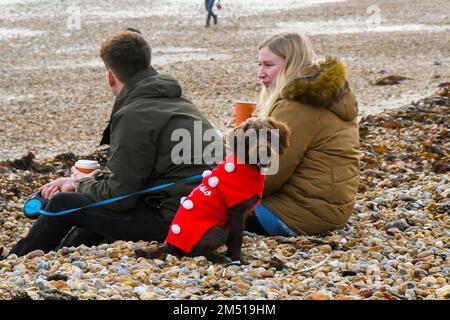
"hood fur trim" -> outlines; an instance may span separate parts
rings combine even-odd
[[[346,86],[346,68],[344,64],[335,57],[328,56],[324,61],[319,63],[315,68],[317,70],[316,74],[310,77],[304,77],[296,79],[284,88],[282,95],[284,99],[297,100],[304,103],[321,106],[328,107],[336,101]]]

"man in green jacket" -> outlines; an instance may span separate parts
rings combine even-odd
[[[161,75],[151,67],[151,48],[139,32],[129,30],[115,33],[102,44],[100,55],[105,65],[107,82],[116,98],[109,123],[103,134],[102,144],[111,144],[111,153],[107,166],[110,172],[98,175],[98,172],[84,174],[72,167],[72,178],[60,178],[44,186],[41,192],[44,198],[51,199],[45,210],[52,212],[84,206],[96,202],[130,194],[150,187],[168,183],[200,174],[206,169],[210,169],[214,159],[203,159],[203,151],[207,145],[201,141],[201,148],[193,146],[189,161],[179,164],[173,158],[172,150],[180,141],[173,141],[174,130],[183,130],[193,136],[196,129],[201,128],[202,132],[213,129],[211,125],[194,105],[182,95],[182,90],[177,81],[169,76]],[[147,195],[135,196],[116,202],[55,217],[42,215],[36,220],[27,236],[19,241],[10,252],[20,256],[37,249],[47,252],[61,246],[95,245],[106,239],[131,241],[146,240],[163,241],[166,235],[173,216],[179,205],[180,197],[188,195],[198,181],[188,183],[177,184]]]

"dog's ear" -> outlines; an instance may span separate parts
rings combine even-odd
[[[289,146],[290,142],[290,139],[291,131],[288,126],[288,125],[282,122],[269,117],[267,121],[272,128],[278,130],[278,134],[279,152],[278,150],[279,155],[283,155],[286,151]],[[272,141],[276,137],[271,137]]]
[[[236,155],[239,159],[245,163],[250,164],[256,164],[258,157],[258,136],[259,120],[254,119],[250,118],[243,122],[239,125],[234,128],[227,136],[227,142],[228,146]]]
[[[238,152],[238,148],[239,142],[243,140],[244,132],[242,126],[237,126],[231,131],[226,135],[226,142],[227,148],[229,148],[233,153],[237,154]]]

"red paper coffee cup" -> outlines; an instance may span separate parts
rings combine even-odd
[[[235,101],[235,124],[238,125],[243,122],[250,117],[251,117],[256,108],[256,103],[252,102],[240,101]]]

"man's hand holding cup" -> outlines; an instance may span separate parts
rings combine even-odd
[[[71,168],[72,173],[71,177],[74,181],[75,182],[79,182],[81,179],[86,178],[93,178],[100,173],[100,169],[99,171],[100,166],[97,161],[89,160],[80,160],[76,162],[75,166]]]
[[[99,167],[100,167],[97,161],[87,160],[79,160],[71,170],[72,174],[71,177],[65,177],[59,178],[45,185],[40,188],[42,197],[45,199],[51,199],[60,192],[75,192],[77,187],[77,183],[84,178],[93,178],[100,173]]]

